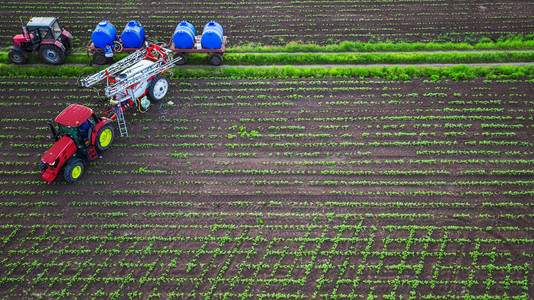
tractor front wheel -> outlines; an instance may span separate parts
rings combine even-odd
[[[73,183],[79,180],[81,177],[84,171],[84,165],[82,160],[78,158],[71,158],[66,162],[66,166],[64,170],[64,180],[70,183]]]
[[[42,59],[47,63],[55,65],[59,65],[63,63],[65,59],[65,53],[58,47],[54,45],[42,45],[39,50],[39,53]]]
[[[39,167],[40,171],[45,171],[48,167],[48,165],[44,163],[42,159],[39,162]]]
[[[155,102],[159,102],[160,101],[165,97],[167,93],[169,88],[169,84],[168,80],[165,76],[161,75],[158,75],[151,81],[148,93],[148,97],[151,101]]]
[[[111,145],[113,143],[114,137],[114,130],[111,124],[106,124],[106,125],[99,129],[96,139],[96,145],[95,145],[98,151],[104,151],[108,149]]]
[[[27,58],[25,54],[18,50],[11,49],[8,53],[8,57],[13,63],[18,64],[24,64],[27,62]]]

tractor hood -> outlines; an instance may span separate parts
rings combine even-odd
[[[54,163],[61,155],[67,158],[67,159],[72,156],[76,152],[77,148],[73,140],[67,136],[63,136],[44,154],[42,159],[44,163],[50,165]]]
[[[29,41],[28,37],[27,35],[19,34],[18,34],[13,37],[14,42],[17,43]],[[33,36],[34,35],[29,36],[32,38]]]

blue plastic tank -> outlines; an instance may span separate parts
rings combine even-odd
[[[223,29],[221,25],[214,21],[211,21],[205,25],[201,38],[201,42],[203,47],[209,49],[218,49],[222,47],[223,35]]]
[[[121,40],[125,48],[141,48],[145,40],[145,31],[142,25],[139,21],[131,20],[126,26],[121,35]]]
[[[97,25],[94,31],[91,36],[91,39],[95,47],[100,48],[105,48],[107,44],[113,45],[113,42],[117,40],[117,33],[115,27],[108,21],[104,20]]]
[[[175,31],[173,35],[173,41],[175,45],[175,48],[183,49],[187,49],[192,48],[194,44],[196,31],[194,27],[191,23],[186,21],[182,21],[182,22],[178,24]]]

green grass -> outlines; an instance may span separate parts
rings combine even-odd
[[[309,53],[259,54],[243,54],[229,53],[224,56],[224,65],[303,65],[326,64],[454,64],[487,63],[528,62],[534,62],[534,51],[523,51],[521,52],[490,52],[468,53],[457,52],[437,53],[320,53]],[[79,64],[88,65],[90,60],[86,54],[69,54],[66,59],[65,64]],[[209,65],[206,54],[189,54],[187,57],[187,65]],[[34,55],[30,56],[29,64],[44,64],[41,60]],[[0,63],[10,64],[6,53],[0,53]],[[114,57],[115,62],[121,59],[127,54],[121,54]]]
[[[396,42],[384,42],[370,43],[343,41],[337,44],[322,46],[316,44],[297,42],[292,42],[282,46],[267,46],[256,43],[252,43],[238,46],[226,49],[227,53],[243,53],[252,52],[257,53],[280,52],[379,52],[390,51],[394,52],[401,51],[444,51],[491,50],[525,50],[534,49],[534,34],[528,35],[519,35],[502,37],[494,41],[487,38],[481,38],[478,43],[454,42],[436,42],[424,43]]]
[[[471,53],[452,52],[442,53],[434,53],[430,54],[426,53],[337,53],[325,54],[309,53],[287,54],[235,54],[229,53],[224,56],[226,65],[284,65],[288,64],[295,65],[334,64],[425,64],[448,63],[458,64],[477,63],[530,62],[534,62],[534,52],[530,51],[523,52],[493,52]]]
[[[475,67],[462,65],[451,67],[440,68],[432,67],[417,67],[413,66],[405,67],[373,67],[369,68],[357,67],[342,68],[344,67],[328,68],[317,67],[311,68],[301,68],[289,66],[285,67],[251,68],[218,68],[214,67],[189,69],[181,68],[176,68],[172,70],[174,74],[172,78],[179,79],[210,78],[228,78],[237,79],[246,78],[250,79],[257,78],[261,79],[272,78],[380,78],[408,80],[412,78],[429,78],[436,80],[447,78],[455,80],[485,77],[489,79],[506,78],[534,77],[534,66],[509,66],[487,67]],[[92,67],[60,66],[27,67],[12,65],[0,64],[0,77],[52,77],[75,78],[92,74],[103,68]]]

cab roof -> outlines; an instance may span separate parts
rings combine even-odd
[[[47,17],[35,17],[30,19],[26,26],[29,27],[51,27],[53,23],[57,20],[57,18]]]
[[[82,105],[75,104],[71,104],[70,106],[65,109],[55,118],[55,122],[65,126],[69,126],[76,127],[80,125],[86,121],[95,112],[91,109]]]

